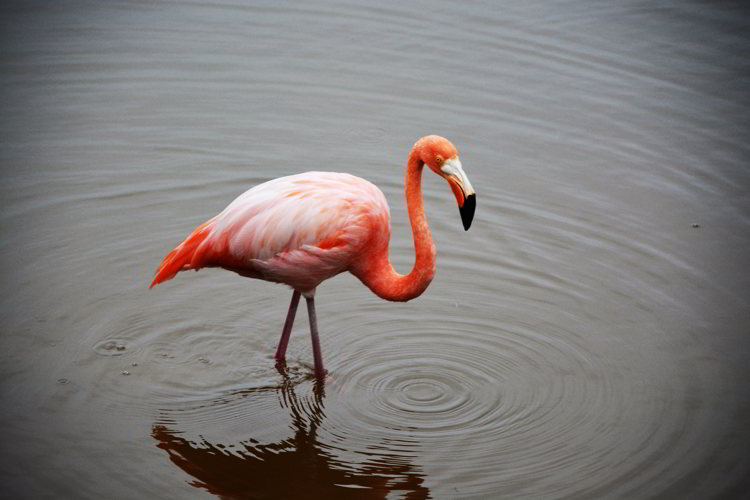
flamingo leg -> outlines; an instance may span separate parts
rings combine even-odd
[[[282,333],[275,356],[276,361],[281,361],[285,360],[285,356],[297,309],[301,293],[295,289],[292,297]]]
[[[316,379],[317,378],[321,380],[325,377],[326,372],[324,368],[318,332],[316,315],[314,301],[314,297],[306,297],[310,327],[312,342]]]

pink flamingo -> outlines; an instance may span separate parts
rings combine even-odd
[[[320,282],[348,270],[381,298],[392,301],[407,301],[422,294],[433,278],[436,270],[436,250],[426,219],[421,189],[421,178],[424,165],[448,181],[456,198],[465,231],[470,227],[476,206],[475,192],[461,166],[457,149],[445,138],[433,135],[421,138],[411,149],[405,174],[405,194],[416,254],[414,267],[407,276],[395,271],[389,259],[391,224],[388,204],[382,192],[369,181],[344,173],[311,172],[274,179],[250,189],[234,200],[218,215],[199,226],[162,261],[149,288],[172,278],[181,270],[221,267],[247,277],[288,284],[294,290],[275,358],[283,362],[301,293],[306,298],[312,341],[316,377],[323,378],[325,373],[320,346],[314,302],[315,291]]]

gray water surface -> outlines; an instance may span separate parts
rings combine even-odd
[[[568,2],[306,2],[295,7],[273,2],[17,2],[0,7],[0,169],[0,287],[0,495],[4,498],[402,498],[417,499],[578,498],[746,498],[750,493],[750,370],[750,167],[750,20],[742,2]],[[393,222],[392,261],[404,273],[413,263],[412,241],[403,198],[403,171],[411,144],[433,132],[453,140],[478,196],[474,225],[464,233],[450,188],[435,175],[425,172],[426,211],[438,251],[438,274],[424,295],[406,304],[382,302],[348,273],[320,285],[316,298],[328,378],[322,385],[312,378],[312,354],[303,306],[297,318],[286,367],[274,367],[273,355],[292,291],[216,269],[183,274],[151,290],[146,288],[163,255],[247,188],[275,177],[311,170],[345,171],[377,183],[389,201]]]

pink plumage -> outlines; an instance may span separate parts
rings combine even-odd
[[[243,276],[290,285],[295,290],[275,358],[283,361],[300,295],[304,294],[307,301],[317,377],[324,375],[314,305],[315,288],[323,281],[344,271],[350,271],[378,296],[392,301],[407,301],[423,293],[435,274],[436,251],[425,217],[421,189],[421,175],[425,165],[448,181],[457,201],[465,229],[469,229],[475,209],[475,193],[461,166],[456,148],[445,138],[428,135],[417,141],[410,153],[406,170],[406,200],[414,238],[415,264],[409,275],[401,275],[392,268],[388,255],[391,226],[389,210],[384,194],[368,181],[345,173],[311,172],[274,179],[248,190],[233,201],[218,215],[199,226],[179,245],[166,256],[157,270],[150,287],[172,278],[181,270],[219,267],[236,272]]]
[[[383,193],[368,181],[345,173],[309,172],[267,181],[245,192],[228,205],[220,214],[198,227],[194,233],[200,240],[196,246],[194,236],[175,249],[176,254],[167,257],[156,274],[151,286],[172,278],[179,270],[222,267],[246,276],[284,284],[308,294],[322,281],[346,270],[375,235],[390,240],[390,218],[388,206]]]

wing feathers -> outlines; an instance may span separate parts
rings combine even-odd
[[[196,251],[210,234],[213,224],[213,219],[200,225],[179,245],[168,254],[163,260],[156,272],[152,282],[149,287],[150,288],[155,285],[173,278],[180,270],[195,268],[194,263]]]
[[[323,280],[347,269],[359,250],[367,243],[373,230],[390,239],[390,220],[387,203],[381,191],[366,180],[346,174],[319,172],[308,173],[276,179],[257,186],[242,194],[217,216],[194,231],[185,241],[166,257],[159,269],[152,285],[171,278],[180,270],[214,266],[224,267],[245,275],[288,284],[301,290],[313,288]]]

